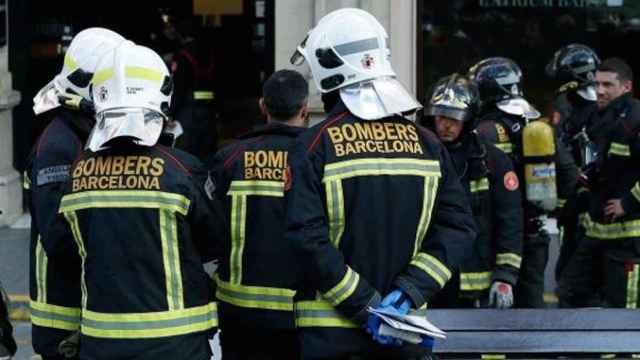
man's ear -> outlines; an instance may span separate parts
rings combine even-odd
[[[625,92],[632,92],[633,88],[633,84],[631,80],[627,80],[622,83]]]
[[[268,117],[268,114],[266,106],[264,100],[265,99],[261,97],[259,100],[259,105],[262,115],[265,115],[263,116]]]

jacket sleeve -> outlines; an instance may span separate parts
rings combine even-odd
[[[633,113],[632,123],[629,127],[630,134],[627,135],[630,159],[640,159],[640,112],[637,108]],[[622,207],[627,214],[635,214],[640,212],[640,179],[635,179],[635,182],[633,186],[621,196]]]
[[[472,254],[476,233],[475,224],[467,197],[457,175],[452,162],[444,147],[440,146],[440,158],[441,176],[434,206],[432,212],[433,217],[419,250],[412,258],[405,271],[395,279],[394,284],[406,293],[411,299],[416,308],[420,308],[430,300],[432,296],[442,288],[451,277],[452,271],[458,267],[460,263]]]
[[[512,285],[516,284],[522,259],[523,223],[523,216],[522,201],[519,180],[513,168],[513,164],[507,155],[496,149],[495,151],[488,150],[494,155],[494,164],[490,183],[493,218],[492,228],[495,253],[495,266],[492,279],[506,282]]]
[[[567,201],[575,191],[579,172],[578,167],[577,167],[568,147],[556,137],[556,154],[555,158],[557,177],[558,201],[558,210],[562,210]]]
[[[315,153],[307,154],[304,143],[297,141],[290,152],[289,157],[291,180],[291,188],[286,192],[287,224],[286,238],[300,254],[306,267],[307,279],[312,287],[318,289],[325,299],[346,317],[359,324],[363,324],[368,316],[367,311],[368,306],[376,307],[380,301],[380,295],[368,282],[346,263],[342,253],[329,241],[328,223],[324,206],[325,202],[321,181],[322,173],[321,167],[322,161],[319,154]]]
[[[58,213],[60,202],[70,179],[71,166],[77,154],[77,150],[65,147],[60,144],[46,144],[36,154],[31,164],[29,173],[31,215],[41,243],[48,257],[52,257],[57,255],[72,256],[77,253],[71,230],[64,219]]]
[[[227,221],[220,202],[215,196],[215,181],[210,171],[205,171],[202,166],[199,164],[192,169],[192,179],[194,191],[190,214],[193,228],[193,235],[194,243],[200,254],[203,263],[219,258],[221,254],[221,243],[228,235]]]

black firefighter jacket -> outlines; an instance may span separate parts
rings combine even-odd
[[[88,135],[92,121],[79,113],[60,108],[47,113],[38,118],[49,122],[32,150],[24,176],[24,187],[28,195],[29,208],[32,220],[31,228],[30,265],[30,299],[33,349],[39,354],[46,356],[54,356],[58,354],[58,345],[62,340],[80,327],[80,278],[79,274],[80,260],[77,250],[70,245],[60,252],[64,253],[64,260],[58,260],[51,258],[58,236],[68,236],[67,243],[74,244],[70,234],[56,232],[53,225],[57,216],[58,205],[63,194],[64,186],[69,177],[69,171],[74,161],[82,154],[84,143]]]
[[[225,235],[225,224],[213,201],[213,184],[197,159],[186,153],[159,145],[147,147],[124,143],[96,153],[85,152],[72,167],[68,184],[60,205],[59,225],[71,231],[82,261],[82,313],[80,358],[97,359],[144,359],[173,358],[210,359],[208,334],[218,323],[211,281],[201,265],[215,257],[220,238]]]
[[[221,326],[246,327],[257,329],[295,329],[294,306],[294,295],[300,279],[302,269],[291,245],[285,241],[285,213],[284,192],[287,185],[288,150],[294,139],[306,129],[273,122],[240,137],[238,141],[216,153],[213,166],[217,197],[222,200],[224,208],[230,222],[230,236],[223,241],[220,265],[217,271],[217,298],[220,302]]]
[[[587,236],[597,239],[606,240],[611,239],[626,240],[635,240],[636,256],[640,255],[640,181],[640,117],[640,102],[629,94],[625,94],[611,102],[606,108],[598,112],[601,136],[597,138],[598,157],[595,166],[588,171],[591,188],[588,214],[583,215],[582,221],[587,231]],[[609,199],[621,199],[626,215],[613,221],[605,218],[603,209]]]
[[[434,134],[399,116],[373,121],[365,121],[348,112],[343,104],[339,102],[329,118],[300,135],[289,156],[292,186],[286,193],[287,205],[287,238],[300,254],[306,269],[305,283],[296,300],[297,325],[302,331],[302,350],[305,357],[334,357],[376,350],[376,346],[362,327],[367,318],[367,307],[379,305],[381,297],[398,287],[409,296],[415,309],[423,308],[429,300],[451,278],[451,272],[472,250],[475,228],[469,205],[447,152]]]
[[[468,193],[478,232],[472,257],[460,266],[460,287],[461,295],[467,298],[477,299],[484,295],[494,281],[501,281],[515,286],[522,259],[523,219],[521,197],[519,180],[515,172],[510,158],[500,150],[472,131],[460,142],[447,146],[460,177],[462,185]]]

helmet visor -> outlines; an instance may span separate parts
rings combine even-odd
[[[341,98],[347,107],[353,114],[362,119],[369,120],[375,120],[394,115],[416,110],[422,108],[421,104],[394,78],[388,77],[383,77],[359,83],[339,89]]]
[[[589,84],[589,85],[581,87],[576,91],[579,96],[588,101],[595,101],[597,100],[597,96],[595,88],[595,86],[591,84]]]
[[[37,93],[33,99],[33,110],[36,115],[38,115],[61,106],[58,96],[62,93],[56,85],[56,78],[46,85]]]
[[[428,107],[426,114],[430,116],[440,116],[464,122],[468,120],[471,115],[469,109],[463,109],[446,106],[437,105],[433,105]]]
[[[155,145],[162,131],[165,116],[155,111],[141,108],[120,108],[114,109],[106,110],[98,114],[96,118],[96,125],[94,126],[87,142],[86,148],[94,152],[103,150],[109,147],[108,142],[117,138],[131,138],[135,144],[143,146],[151,146]]]
[[[541,113],[531,105],[528,101],[520,97],[499,101],[496,105],[500,110],[506,113],[513,115],[525,117],[527,119],[536,119],[540,117]]]
[[[290,63],[293,65],[298,66],[302,65],[305,61],[304,53],[305,51],[306,43],[309,37],[309,35],[307,35],[303,41],[298,46],[296,50],[290,59]]]

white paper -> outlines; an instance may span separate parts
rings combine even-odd
[[[414,333],[423,334],[435,338],[446,339],[446,333],[428,321],[425,316],[405,315],[400,315],[396,313],[388,311],[370,308],[367,311],[379,317],[393,328],[400,330],[409,331]]]

